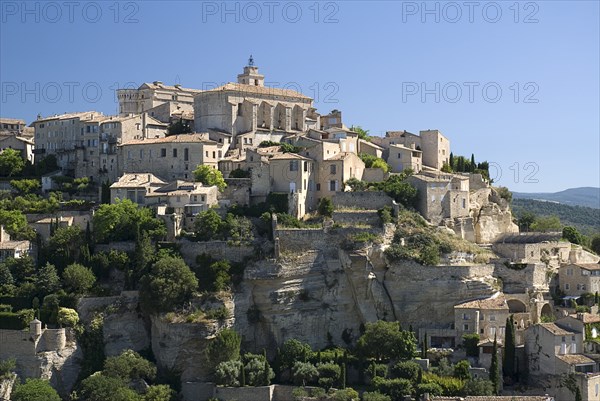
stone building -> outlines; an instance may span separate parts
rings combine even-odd
[[[159,81],[155,81],[151,83],[145,83],[136,89],[121,89],[117,90],[117,97],[119,104],[119,111],[120,115],[139,114],[146,112],[151,116],[161,121],[166,123],[170,122],[169,118],[174,115],[175,111],[193,112],[194,96],[202,92],[202,90],[185,88],[177,84],[173,86],[166,85]],[[165,108],[158,107],[166,104],[169,105]]]
[[[211,140],[206,133],[196,133],[167,136],[163,138],[149,139],[138,139],[122,143],[119,147],[119,165],[123,167],[123,173],[139,173],[150,172],[166,180],[189,180],[193,178],[193,172],[199,164],[206,165],[217,168],[217,163],[224,155],[222,146]]]
[[[416,149],[415,145],[411,143],[411,147],[406,147],[402,145],[390,145],[388,153],[387,163],[391,166],[391,172],[395,173],[399,173],[407,169],[412,169],[414,173],[419,173],[422,168],[422,151]]]
[[[478,334],[482,340],[489,339],[493,340],[495,336],[501,341],[504,342],[506,320],[509,316],[509,307],[503,293],[496,293],[492,297],[465,302],[454,306],[456,338],[456,343],[461,343],[463,335],[468,334]]]
[[[557,267],[562,263],[568,262],[571,249],[571,244],[564,241],[560,241],[563,233],[510,233],[500,236],[494,243],[492,249],[501,256],[515,263],[538,263],[542,262],[550,264]]]
[[[152,193],[156,190],[166,185],[167,183],[150,173],[134,173],[132,174],[125,174],[119,178],[119,180],[110,186],[111,198],[111,203],[114,203],[118,199],[127,199],[141,206],[146,206],[148,199],[145,197]]]
[[[433,224],[438,225],[445,219],[452,219],[465,217],[469,216],[470,199],[469,188],[469,181],[468,177],[443,173],[424,172],[408,177],[406,180],[418,190],[418,198],[417,209],[422,215],[422,216]]]
[[[595,293],[600,291],[600,263],[574,263],[561,265],[559,272],[559,278],[560,288],[565,295],[570,296],[580,296],[586,293]]]
[[[316,116],[312,103],[312,99],[298,92],[288,89],[264,87],[264,76],[260,74],[252,59],[244,68],[244,72],[238,76],[237,83],[228,83],[214,89],[204,91],[196,95],[194,99],[194,114],[196,131],[204,132],[210,129],[227,133],[232,135],[233,148],[243,144],[236,138],[241,134],[251,134],[246,141],[251,138],[254,146],[265,140],[277,140],[287,133],[304,132],[307,128],[308,120],[314,121]]]
[[[4,136],[16,136],[31,137],[33,134],[32,130],[28,129],[28,128],[24,120],[0,117],[0,138]]]
[[[20,152],[22,158],[32,163],[34,162],[34,140],[30,137],[26,137],[14,135],[0,135],[0,153],[6,149],[12,149]]]
[[[315,164],[312,159],[293,153],[276,154],[269,159],[270,176],[271,184],[270,192],[288,193],[288,204],[290,214],[299,217],[303,216],[306,212],[315,208],[317,202],[314,177],[315,175]]]
[[[12,240],[9,234],[5,231],[4,226],[0,226],[0,263],[8,258],[18,258],[23,257],[29,254],[31,249],[30,241],[24,240]]]

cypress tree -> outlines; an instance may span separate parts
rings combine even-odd
[[[473,172],[475,171],[476,166],[475,161],[474,154],[471,155],[471,160],[470,171]]]
[[[422,346],[422,353],[421,357],[424,359],[428,358],[427,357],[427,350],[428,352],[427,345],[427,334],[425,334],[423,339]]]
[[[241,377],[240,382],[241,387],[245,387],[246,385],[245,368],[242,363],[241,373]]]
[[[582,396],[581,391],[579,387],[576,387],[575,396],[575,401],[582,401]]]
[[[509,315],[511,316],[506,320],[505,343],[504,353],[503,368],[503,372],[504,376],[509,378],[514,379],[516,375],[515,368],[515,333],[513,315]]]
[[[449,158],[449,163],[450,167],[454,170],[456,166],[455,165],[454,160],[454,156],[452,152],[451,151]]]
[[[494,390],[494,394],[498,394],[499,390],[500,380],[500,375],[498,363],[497,349],[497,338],[495,334],[494,339],[492,353],[490,369],[489,378],[493,385]]]
[[[341,368],[341,388],[344,389],[346,388],[346,364],[344,363],[342,363]]]

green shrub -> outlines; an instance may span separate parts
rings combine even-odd
[[[324,197],[320,199],[318,206],[318,211],[320,215],[328,217],[331,217],[333,213],[334,208],[333,203],[331,199],[326,197]]]
[[[377,391],[373,392],[364,392],[362,395],[362,400],[365,401],[392,401],[389,395],[381,394],[381,393]]]
[[[404,395],[412,394],[414,390],[412,385],[410,381],[406,379],[386,379],[377,377],[373,379],[373,385],[377,391],[390,396],[394,400],[401,400]]]
[[[478,334],[464,334],[462,338],[463,340],[463,346],[466,351],[466,355],[470,357],[479,357],[479,349],[478,345],[480,338]]]
[[[359,395],[357,391],[351,388],[345,388],[347,389],[337,390],[333,395],[332,400],[335,401],[358,401],[359,397]]]
[[[408,361],[402,361],[397,363],[392,367],[391,372],[393,378],[402,378],[410,380],[413,383],[417,381],[421,369],[420,365],[414,362]]]

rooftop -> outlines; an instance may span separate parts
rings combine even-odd
[[[301,160],[312,161],[312,159],[293,153],[280,153],[282,154],[277,154],[270,158],[270,160]]]
[[[570,267],[573,266],[578,267],[581,269],[590,271],[599,270],[600,270],[600,263],[574,263],[576,264],[572,264],[566,265]]]
[[[211,93],[225,91],[230,91],[246,93],[257,95],[267,95],[291,97],[306,99],[311,99],[311,98],[293,90],[252,85],[236,83],[228,83],[217,88],[205,91],[202,93]]]
[[[573,335],[575,332],[564,329],[558,326],[554,323],[542,323],[538,325],[545,329],[554,335],[559,336]]]
[[[119,180],[111,185],[110,188],[126,188],[139,187],[151,185],[163,185],[168,184],[162,180],[150,173],[128,173],[130,174],[125,174],[119,178]]]
[[[454,308],[459,309],[491,309],[495,310],[508,309],[508,306],[504,294],[498,292],[491,297],[483,299],[480,299],[469,301],[455,305]]]
[[[121,144],[121,146],[128,145],[150,144],[173,143],[193,143],[191,142],[210,144],[216,144],[216,142],[209,139],[208,134],[204,133],[194,133],[192,134],[186,134],[172,135],[161,138],[152,138],[128,141]]]
[[[554,401],[554,397],[548,396],[516,396],[469,396],[463,397],[455,396],[451,397],[435,396],[431,398],[431,401]]]
[[[18,124],[23,125],[25,124],[25,120],[6,118],[0,117],[0,124]],[[1,126],[0,128],[2,128]]]
[[[562,233],[555,232],[549,233],[533,232],[535,233],[505,234],[499,238],[496,242],[501,243],[522,243],[526,244],[535,243],[555,241],[559,241],[562,237]]]
[[[556,355],[557,358],[570,365],[578,365],[591,364],[595,364],[594,360],[584,355],[580,354],[568,354],[564,355]]]
[[[143,89],[145,87],[152,89],[162,89],[172,91],[199,93],[203,92],[202,90],[189,88],[185,88],[180,85],[176,85],[172,86],[170,85],[166,85],[159,81],[155,81],[151,83],[143,83],[139,88],[139,89]]]

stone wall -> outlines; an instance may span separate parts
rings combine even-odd
[[[206,401],[213,397],[217,398],[223,401],[289,401],[293,399],[292,390],[298,386],[282,385],[274,385],[258,387],[219,387],[209,382],[186,382],[182,384],[182,391],[183,401]],[[307,389],[314,388],[309,386]]]
[[[381,225],[381,220],[377,212],[378,211],[354,210],[347,210],[343,211],[334,211],[332,217],[335,223],[346,225],[364,225],[377,226]]]
[[[215,259],[225,259],[231,262],[241,262],[246,258],[252,255],[254,251],[253,247],[245,246],[229,246],[226,241],[218,241],[196,242],[185,239],[181,239],[176,242],[184,259],[188,265],[192,266],[196,264],[196,257],[199,255],[204,253],[209,255]]]
[[[381,182],[385,180],[387,174],[380,168],[365,168],[363,173],[362,180],[362,181],[369,182]]]
[[[221,387],[217,386],[215,389],[215,397],[223,401],[237,401],[241,400],[246,401],[273,401],[274,384],[269,386],[253,387]]]
[[[504,293],[522,293],[527,290],[548,291],[551,270],[547,268],[545,264],[541,263],[531,263],[521,270],[512,269],[501,263],[495,262],[494,276],[502,280]]]
[[[335,208],[342,208],[346,207],[353,208],[364,208],[370,210],[377,210],[382,208],[385,206],[392,206],[392,199],[385,192],[379,191],[360,191],[358,192],[337,192],[332,198],[333,203]]]

